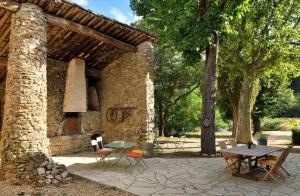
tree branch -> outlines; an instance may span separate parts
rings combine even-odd
[[[190,86],[194,86],[193,88],[186,92],[180,95],[176,98],[175,99],[173,102],[169,103],[167,107],[163,113],[163,119],[165,120],[170,109],[180,100],[187,96],[191,93],[197,88],[200,87],[200,83],[198,83],[195,87],[194,84]]]
[[[188,91],[179,96],[172,102],[168,105],[169,107],[170,108],[176,104],[179,100],[187,96],[191,93],[197,88],[201,85],[200,84],[199,82],[198,84]]]

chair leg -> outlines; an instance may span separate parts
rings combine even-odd
[[[235,160],[231,162],[230,162],[226,160],[227,165],[225,166],[223,170],[225,171],[226,170],[229,168],[232,170],[237,168],[236,167],[237,160]],[[234,168],[231,167],[234,166]]]
[[[291,176],[289,172],[282,166],[279,167],[289,176]]]
[[[263,181],[266,181],[269,176],[276,182],[279,183],[278,179],[272,175],[273,171],[273,170],[268,171],[268,170],[264,168],[266,172],[266,174],[263,179]]]
[[[276,172],[279,176],[280,177],[282,177],[284,179],[285,176],[279,171],[277,169]]]
[[[138,170],[142,173],[144,169],[143,165],[140,163],[142,160],[143,159],[136,159],[138,160],[134,159],[133,158],[133,162],[129,160],[131,159],[127,157],[130,163],[130,166],[127,167],[127,171],[131,166],[133,168],[131,169],[138,168]],[[139,167],[140,166],[142,167]]]
[[[111,154],[107,154],[105,155],[98,157],[100,158],[96,157],[96,161],[101,165],[101,164],[105,164],[106,162],[106,158]]]
[[[142,158],[141,161],[148,169],[149,167]]]

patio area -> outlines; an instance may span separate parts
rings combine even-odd
[[[214,158],[154,158],[144,159],[149,167],[142,174],[138,170],[132,171],[125,171],[124,166],[128,164],[124,161],[118,166],[107,169],[97,165],[94,154],[90,152],[83,152],[70,155],[53,157],[55,161],[65,164],[70,172],[76,175],[104,184],[116,187],[129,192],[139,195],[250,195],[273,195],[271,196],[280,195],[300,195],[300,155],[295,153],[291,153],[284,164],[284,167],[293,175],[290,177],[286,177],[284,182],[278,184],[271,181],[264,182],[260,181],[253,181],[241,178],[233,177],[230,171],[221,171],[225,165],[225,161],[222,157]]]

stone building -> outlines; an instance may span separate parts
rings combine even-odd
[[[0,150],[2,170],[6,172],[7,176],[30,171],[47,156],[75,152],[87,149],[90,145],[90,136],[95,133],[103,135],[106,142],[117,140],[127,140],[140,142],[151,139],[151,132],[153,128],[154,103],[151,73],[153,36],[134,28],[97,14],[64,0],[0,0],[0,99],[1,111]]]

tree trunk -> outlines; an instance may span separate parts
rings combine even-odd
[[[256,77],[256,73],[251,70],[244,70],[243,73],[242,87],[240,93],[239,105],[238,112],[238,117],[236,133],[237,133],[237,142],[245,144],[252,140],[251,129],[251,113],[257,96],[259,91],[259,81]]]
[[[236,138],[236,134],[238,117],[239,101],[241,88],[242,88],[241,83],[241,77],[237,77],[234,81],[233,84],[233,88],[229,89],[229,96],[228,96],[232,109],[232,117],[233,122],[232,137],[235,138]]]
[[[237,128],[238,116],[238,104],[231,104],[232,106],[232,114],[233,120],[232,118],[233,123],[232,130],[232,138],[236,138],[237,133],[236,132]]]
[[[159,132],[159,136],[165,137],[164,136],[164,118],[163,111],[163,107],[162,100],[159,104],[159,126],[158,124]]]
[[[215,143],[215,114],[216,94],[217,82],[216,75],[217,63],[218,53],[219,37],[215,33],[213,43],[209,45],[206,50],[205,78],[203,87],[202,98],[202,111],[201,134],[201,154],[206,154],[211,155],[216,154]]]
[[[252,117],[253,123],[253,129],[254,133],[252,134],[255,134],[260,131],[261,123],[260,118],[256,116],[254,116]]]

